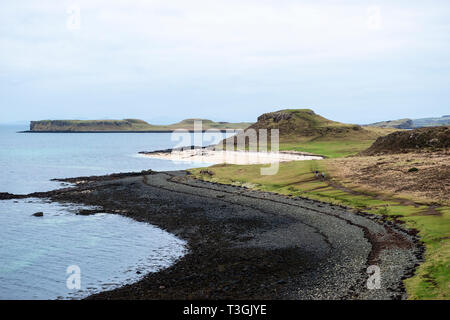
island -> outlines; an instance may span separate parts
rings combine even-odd
[[[244,129],[250,126],[252,123],[241,122],[237,123],[223,122],[217,122],[207,119],[197,119],[193,118],[183,120],[177,123],[166,125],[154,125],[142,120],[138,119],[108,120],[43,120],[30,122],[30,130],[21,132],[44,132],[51,133],[55,132],[60,133],[66,132],[70,133],[81,132],[89,133],[100,132],[106,133],[123,132],[153,132],[157,133],[166,132],[172,132],[176,130],[183,130],[194,131],[194,125],[195,121],[202,121],[202,131],[214,129],[221,131]]]

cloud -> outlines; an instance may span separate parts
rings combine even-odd
[[[271,90],[274,95],[298,96],[296,84],[304,84],[309,94],[319,95],[324,86],[330,89],[330,96],[337,95],[334,91],[361,87],[361,78],[368,87],[362,88],[367,92],[391,90],[386,83],[403,88],[417,87],[419,78],[428,79],[433,68],[441,65],[448,73],[449,25],[447,21],[450,5],[440,0],[431,7],[419,1],[376,1],[369,5],[356,1],[236,1],[232,0],[198,1],[150,1],[136,0],[108,1],[104,0],[58,1],[13,1],[2,5],[0,39],[0,84],[6,93],[9,86],[24,86],[25,90],[42,90],[67,92],[93,86],[115,88],[122,86],[149,87],[156,91],[171,87],[201,87],[212,92],[224,91],[221,86],[228,86],[228,93],[247,94]],[[80,9],[79,28],[68,28],[74,7]],[[423,69],[414,75],[418,67]]]

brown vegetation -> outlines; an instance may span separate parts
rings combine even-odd
[[[355,157],[336,159],[328,164],[333,169],[333,175],[341,181],[345,181],[350,185],[370,190],[392,193],[410,198],[416,198],[431,202],[437,202],[443,204],[448,204],[450,197],[450,153],[446,152],[431,152],[427,153],[411,153],[361,157]]]
[[[373,144],[371,147],[361,153],[361,155],[370,155],[389,154],[411,152],[418,152],[442,150],[447,150],[450,146],[450,126],[442,126],[440,127],[432,127],[422,128],[406,131],[400,131],[394,132],[388,135],[379,137]]]

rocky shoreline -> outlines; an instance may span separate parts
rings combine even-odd
[[[169,172],[148,172],[66,179],[76,186],[57,190],[23,195],[0,194],[0,198],[17,198],[32,197],[49,198],[53,201],[77,203],[102,207],[104,212],[119,214],[160,227],[187,241],[189,252],[170,267],[155,273],[149,273],[139,282],[88,297],[88,299],[401,299],[407,297],[401,280],[412,275],[423,258],[424,249],[414,231],[407,231],[397,224],[386,220],[382,217],[361,213],[352,213],[346,208],[296,197],[289,197],[232,186],[216,184],[193,179],[185,171]],[[377,290],[367,290],[367,268],[371,265],[377,265],[381,271],[381,288]]]

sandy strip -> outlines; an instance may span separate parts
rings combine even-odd
[[[321,159],[324,159],[322,157],[314,155],[310,155],[302,153],[286,152],[255,152],[233,151],[226,151],[202,149],[194,149],[189,150],[166,152],[146,153],[144,156],[153,158],[177,161],[202,162],[207,163],[213,163],[217,164],[221,163],[238,164],[242,165],[247,164],[266,164],[280,162]]]

